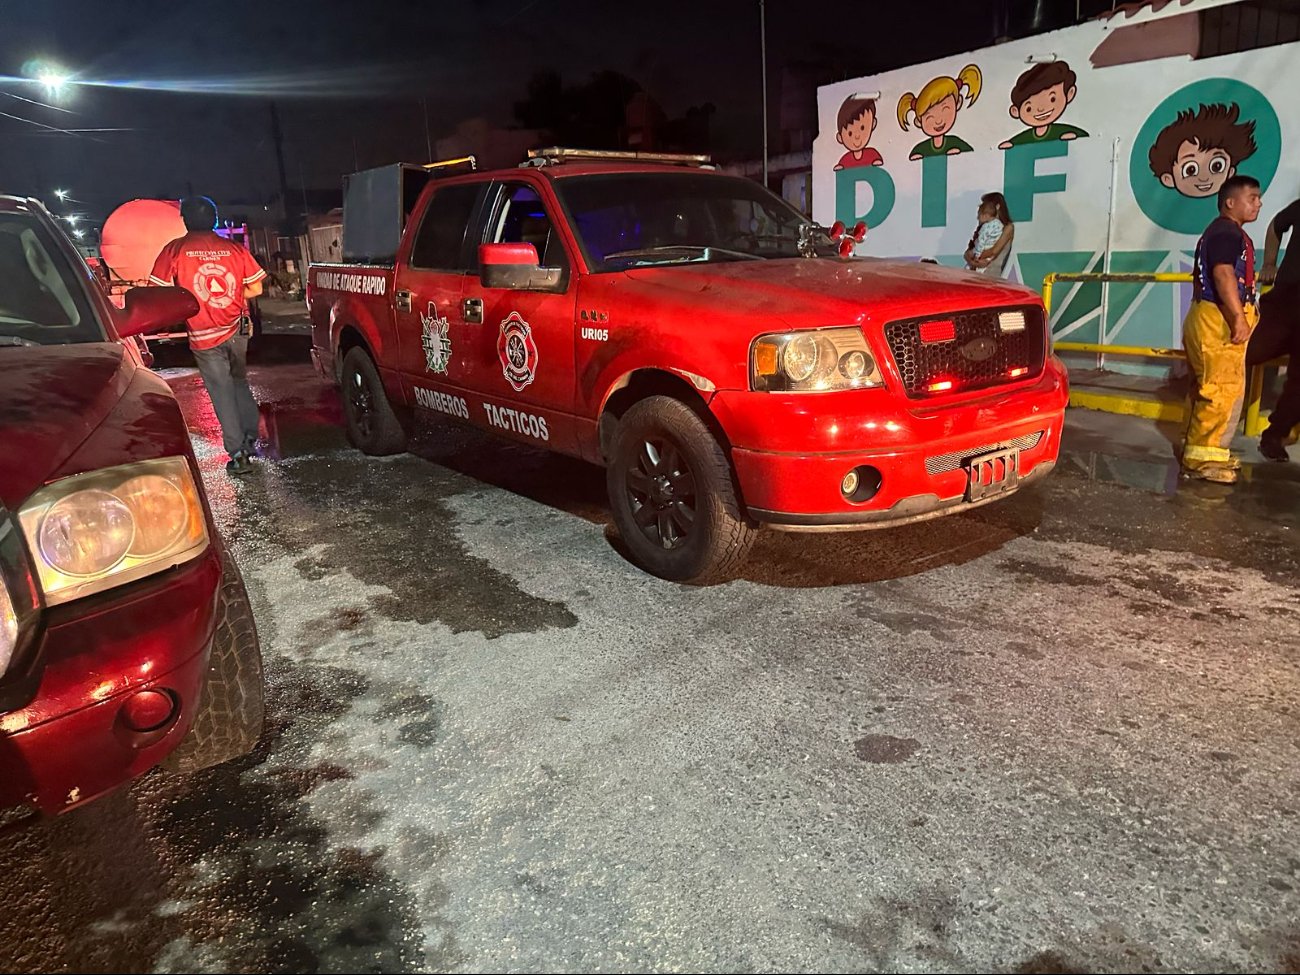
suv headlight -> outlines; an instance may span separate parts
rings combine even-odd
[[[47,605],[55,605],[134,581],[191,559],[208,547],[208,536],[202,501],[185,457],[170,457],[111,468],[66,478],[38,490],[20,509],[19,518]]]
[[[883,386],[883,378],[861,330],[855,327],[842,327],[762,335],[752,343],[750,360],[751,386],[755,391],[828,391]]]

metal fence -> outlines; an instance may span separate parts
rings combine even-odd
[[[1050,322],[1054,287],[1057,282],[1115,283],[1158,283],[1187,284],[1192,282],[1191,273],[1053,273],[1044,276],[1042,294],[1050,329]],[[1183,349],[1114,345],[1103,343],[1055,342],[1053,346],[1057,352],[1072,352],[1098,355],[1098,368],[1103,366],[1107,355],[1164,360],[1187,360]],[[1252,368],[1248,381],[1244,415],[1246,436],[1258,436],[1266,426],[1267,414],[1261,411],[1264,370],[1266,366],[1282,364],[1285,360],[1280,359]]]

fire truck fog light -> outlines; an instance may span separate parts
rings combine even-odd
[[[842,492],[847,500],[853,503],[863,503],[872,499],[879,491],[882,485],[882,473],[876,468],[869,465],[862,465],[850,471],[843,479],[841,486]]]

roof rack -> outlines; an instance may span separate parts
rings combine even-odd
[[[433,177],[454,175],[452,172],[443,172],[443,170],[450,170],[454,167],[465,167],[472,172],[477,170],[477,161],[475,156],[471,154],[464,156],[422,164],[423,169],[430,172]]]
[[[550,166],[570,162],[644,162],[712,168],[710,156],[703,154],[690,154],[584,149],[561,147],[549,147],[540,149],[528,149],[528,160],[521,164],[521,168]]]

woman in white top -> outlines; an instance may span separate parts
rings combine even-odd
[[[987,250],[977,250],[977,238],[973,236],[964,256],[968,267],[978,272],[1001,278],[1006,276],[1013,245],[1014,227],[1003,193],[993,192],[982,195],[980,208],[991,207],[995,210],[995,219],[1002,225],[1002,232],[998,235],[996,240]]]

